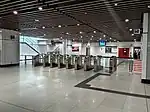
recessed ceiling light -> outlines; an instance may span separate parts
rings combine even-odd
[[[80,34],[84,33],[80,31]]]
[[[13,12],[16,16],[18,13],[17,11],[13,11]]]
[[[95,36],[92,35],[91,37],[93,38]]]
[[[93,32],[96,33],[96,31]]]
[[[129,31],[130,31],[134,30],[130,28]]]
[[[37,22],[39,22],[39,20],[37,19],[34,20]]]
[[[112,39],[111,37],[110,40]]]
[[[86,12],[83,14],[87,14],[87,12]]]
[[[103,35],[103,37],[106,37],[106,35]]]
[[[61,39],[63,38],[61,37],[60,37]]]
[[[61,28],[61,25],[58,25],[59,28]]]
[[[43,35],[46,36],[46,34]]]
[[[150,8],[150,5],[148,5],[148,8]]]
[[[81,38],[83,37],[82,35]]]
[[[131,35],[134,36],[134,34]]]
[[[129,19],[125,19],[125,22],[129,22]]]
[[[118,6],[118,4],[116,3],[113,5]]]
[[[40,11],[44,9],[42,7],[38,7],[38,8]]]
[[[66,34],[68,35],[70,33],[67,32]]]
[[[80,24],[77,24],[77,26],[80,26]]]
[[[41,27],[44,29],[45,29],[45,26]]]

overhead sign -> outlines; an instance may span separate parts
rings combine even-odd
[[[141,30],[139,29],[134,29],[134,34],[140,34]]]

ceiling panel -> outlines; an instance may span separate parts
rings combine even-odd
[[[129,29],[142,29],[142,21],[141,19],[144,12],[150,12],[150,0],[91,0],[34,0],[18,0],[14,1],[10,0],[0,0],[0,27],[9,29],[18,30],[24,35],[40,37],[45,38],[68,38],[76,40],[82,40],[86,42],[90,40],[92,41],[96,41],[100,39],[105,39],[109,41],[132,41],[135,39],[140,40],[141,34],[132,36],[133,31],[129,31]],[[13,15],[13,11],[17,11],[18,13],[17,15]],[[39,11],[38,7],[42,7],[44,9]],[[125,19],[129,19],[129,22],[125,22]],[[57,27],[61,24],[61,28]]]

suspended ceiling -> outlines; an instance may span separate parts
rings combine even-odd
[[[16,30],[20,31],[22,35],[32,36],[44,38],[61,38],[65,39],[67,38],[86,42],[90,40],[91,41],[96,41],[100,39],[104,39],[110,41],[127,41],[140,40],[141,34],[137,34],[133,35],[134,29],[142,29],[142,17],[144,12],[150,12],[150,0],[15,0],[17,1],[9,0],[0,0],[0,27],[10,29]],[[17,11],[19,13],[15,15],[13,11]],[[42,7],[43,10],[39,10],[38,7]],[[128,19],[128,23],[124,21]]]

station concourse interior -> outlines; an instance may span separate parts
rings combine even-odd
[[[9,0],[1,0],[0,3],[0,112],[150,112],[150,44],[150,0],[132,0],[128,1],[120,0],[107,1],[97,0],[63,0],[34,0],[30,1],[26,0],[19,0],[15,1]]]

